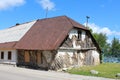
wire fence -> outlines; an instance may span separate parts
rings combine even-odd
[[[120,50],[114,50],[116,49],[109,51],[104,51],[102,57],[102,61],[105,62],[118,63],[120,63]]]
[[[103,57],[103,62],[106,63],[108,62],[113,63],[120,63],[120,57],[114,57],[110,56],[108,57]]]

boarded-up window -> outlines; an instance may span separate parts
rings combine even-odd
[[[37,62],[38,64],[42,64],[42,53],[37,53]]]
[[[10,51],[8,51],[8,60],[11,60],[12,58],[12,52]]]
[[[28,51],[25,51],[25,56],[24,54],[25,62],[30,62],[30,56]]]
[[[1,52],[1,59],[4,59],[4,52]]]

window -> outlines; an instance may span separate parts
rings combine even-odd
[[[81,31],[78,31],[78,39],[81,40]]]
[[[8,60],[11,60],[12,56],[12,55],[11,51],[8,51]]]
[[[1,59],[4,59],[4,52],[1,52]]]

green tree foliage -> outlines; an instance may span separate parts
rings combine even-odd
[[[106,34],[100,33],[93,33],[93,35],[99,45],[101,49],[103,49],[108,45],[107,42],[107,38]]]
[[[112,41],[111,47],[111,51],[112,55],[115,55],[116,56],[120,54],[120,43],[119,39],[118,39],[114,37]]]
[[[104,54],[105,56],[106,54],[106,56],[110,54],[109,51],[110,53],[110,44],[107,43],[107,38],[106,34],[100,33],[93,33],[93,35],[101,49]]]
[[[110,55],[115,56],[120,56],[120,43],[119,39],[118,39],[114,37],[110,45],[110,43],[107,43],[107,38],[106,34],[100,33],[93,33],[93,30],[92,29],[88,27],[88,28],[91,32],[93,36],[97,42],[99,46],[103,52],[105,56],[112,56]]]
[[[86,28],[89,29],[92,34],[93,32],[93,30],[89,27]]]
[[[101,49],[105,49],[104,48],[109,46],[109,44],[107,44],[107,38],[106,34],[100,33],[93,33],[93,30],[89,27],[87,27],[90,31],[97,42]]]

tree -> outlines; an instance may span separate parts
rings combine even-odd
[[[107,43],[107,38],[106,34],[100,33],[93,33],[93,35],[99,45],[101,49],[105,47],[106,47]]]
[[[104,54],[105,55],[109,55],[110,53],[110,44],[107,43],[107,38],[106,34],[100,33],[92,33],[95,39],[100,47]]]
[[[112,41],[111,47],[111,51],[112,55],[116,56],[120,54],[120,44],[119,39],[118,39],[114,37]]]
[[[108,52],[110,49],[110,44],[107,43],[107,38],[106,34],[102,33],[93,33],[93,30],[89,27],[87,27],[90,31],[95,39],[102,50],[103,52],[104,50],[104,53],[108,54]]]
[[[86,28],[89,29],[92,34],[93,32],[93,30],[89,27]]]

